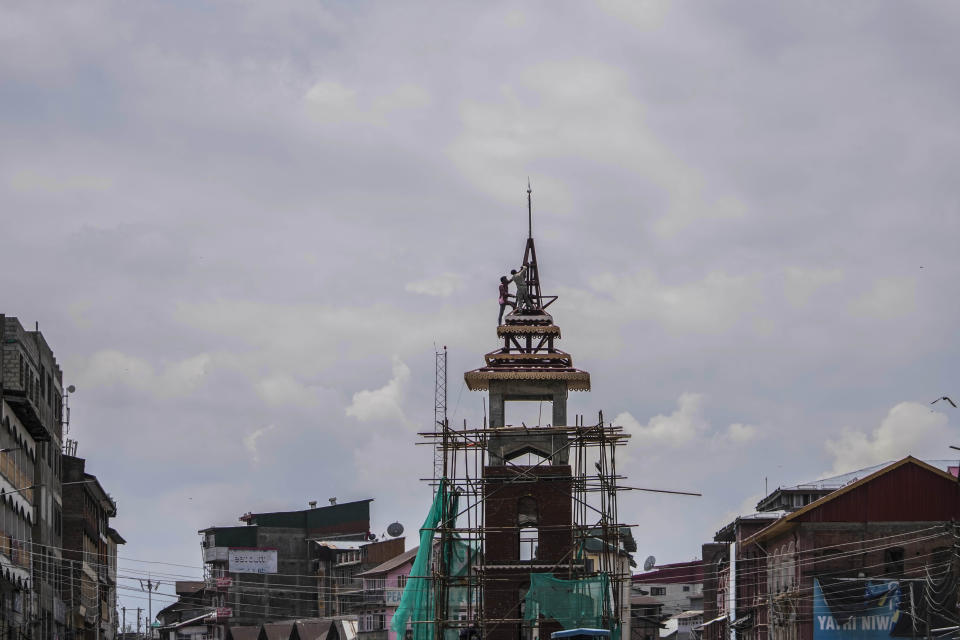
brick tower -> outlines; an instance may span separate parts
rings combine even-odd
[[[485,640],[520,640],[529,637],[529,628],[523,625],[524,597],[529,586],[530,573],[548,572],[564,576],[572,574],[576,560],[572,506],[573,500],[573,478],[570,463],[566,404],[569,391],[590,391],[590,373],[574,368],[571,356],[555,347],[561,333],[547,309],[557,297],[542,295],[532,232],[526,242],[520,280],[527,287],[526,297],[518,290],[518,305],[496,330],[503,346],[485,356],[486,365],[464,374],[468,389],[489,392],[490,435],[486,439],[487,463],[483,470],[483,506],[486,531],[483,560]],[[551,401],[553,417],[548,425],[514,426],[505,425],[505,404],[518,401]],[[538,465],[513,464],[516,458],[528,453],[542,457]],[[552,621],[542,623],[539,636],[545,638],[561,627]]]

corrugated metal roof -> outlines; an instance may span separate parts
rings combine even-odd
[[[647,583],[695,584],[703,582],[703,560],[697,560],[688,562],[659,565],[652,571],[633,575],[633,582]]]
[[[407,562],[412,562],[416,556],[419,549],[419,546],[407,551],[371,569],[356,575],[360,576],[375,575],[385,573],[401,566]]]
[[[776,521],[764,529],[745,540],[744,545],[766,539],[786,529],[812,511],[819,509],[845,495],[851,491],[906,465],[913,465],[955,483],[955,478],[949,472],[910,456],[896,462],[880,465],[877,470],[834,491]]]
[[[802,483],[788,487],[782,487],[781,490],[800,491],[805,489],[836,490],[878,471],[895,463],[896,461],[891,460],[879,464],[859,469],[842,474]],[[922,460],[927,464],[943,471],[948,471],[950,467],[957,465],[957,460]]]
[[[233,640],[257,640],[260,630],[260,625],[251,625],[247,626],[230,626],[228,633]]]
[[[277,622],[273,623],[266,623],[262,625],[268,639],[271,640],[289,640],[294,623],[292,622]]]
[[[308,620],[297,620],[295,624],[297,628],[300,640],[324,640],[326,637],[332,624],[331,619],[310,619]]]

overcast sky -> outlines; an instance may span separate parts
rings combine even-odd
[[[371,498],[375,533],[396,519],[415,532],[429,505],[430,452],[414,436],[432,423],[434,346],[447,344],[450,352],[450,418],[481,421],[484,396],[464,390],[461,376],[495,346],[496,280],[522,258],[527,175],[534,189],[535,228],[544,292],[561,295],[551,309],[577,366],[592,372],[593,392],[571,395],[570,411],[594,420],[600,409],[634,434],[625,471],[635,485],[703,491],[702,499],[634,494],[621,498],[621,519],[637,524],[638,554],[666,562],[690,560],[734,514],[751,511],[768,481],[771,488],[904,456],[947,457],[960,415],[930,400],[958,389],[958,211],[960,8],[954,2],[723,2],[674,4],[629,1],[499,3],[273,2],[0,3],[0,209],[2,216],[0,311],[41,327],[75,392],[70,437],[120,506],[115,526],[127,540],[120,571],[200,575],[199,528],[236,522],[243,512],[306,508],[308,500]],[[145,606],[131,591],[120,591],[127,607]]]

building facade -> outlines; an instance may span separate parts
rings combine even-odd
[[[403,552],[403,539],[370,543],[370,499],[317,508],[313,502],[310,509],[298,511],[249,514],[240,517],[245,525],[233,527],[212,527],[201,531],[204,563],[213,589],[212,605],[217,624],[215,637],[226,638],[229,627],[252,627],[266,622],[335,616],[351,613],[363,599],[363,580],[356,575]]]
[[[661,603],[663,615],[672,616],[687,611],[703,609],[703,563],[700,559],[694,561],[660,565],[650,571],[634,575],[632,579],[634,593],[649,595]]]
[[[105,490],[96,477],[86,472],[86,460],[66,454],[63,458],[64,498],[63,566],[65,575],[63,599],[67,604],[67,638],[89,640],[114,639],[118,624],[116,613],[116,547],[124,540],[109,525],[109,520],[117,515],[117,504]]]
[[[858,640],[896,636],[924,636],[957,623],[956,589],[958,570],[955,548],[958,537],[953,522],[960,517],[960,486],[953,475],[910,456],[876,470],[862,470],[851,482],[788,513],[780,512],[768,519],[744,518],[720,531],[715,542],[703,547],[709,573],[703,633],[704,640],[727,640],[731,627],[736,636],[745,640]]]
[[[358,640],[404,640],[389,627],[399,603],[419,547],[415,547],[358,575],[363,581],[363,604],[357,611],[358,619]]]
[[[0,626],[8,628],[12,623],[23,636],[45,638],[64,637],[66,608],[62,599],[62,527],[61,460],[64,396],[62,373],[51,349],[39,329],[27,331],[17,318],[0,314],[0,420],[4,424],[0,441],[0,474],[4,482],[3,547],[0,551],[4,568],[0,583]],[[12,581],[5,576],[9,571]]]

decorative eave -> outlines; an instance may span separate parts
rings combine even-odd
[[[517,353],[498,351],[491,352],[485,355],[485,360],[488,365],[494,366],[501,365],[499,366],[508,365],[514,363],[520,363],[537,365],[540,364],[560,363],[564,366],[568,367],[572,366],[572,357],[567,353],[559,350],[555,350],[551,352]]]
[[[555,380],[567,382],[567,388],[571,391],[590,391],[590,376],[588,372],[575,369],[557,370],[519,369],[515,370],[494,370],[483,368],[464,373],[465,381],[468,389],[472,391],[481,391],[489,389],[489,381],[494,380]]]
[[[499,325],[497,329],[497,335],[501,338],[509,336],[524,335],[554,336],[560,338],[561,336],[560,327],[556,325],[520,325],[512,324],[510,325]]]

